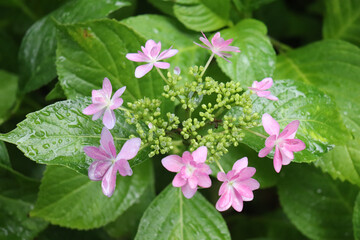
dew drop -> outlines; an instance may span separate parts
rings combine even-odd
[[[43,147],[44,149],[48,149],[50,146],[51,145],[47,143],[43,145]]]

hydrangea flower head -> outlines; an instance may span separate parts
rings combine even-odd
[[[265,91],[268,90],[273,84],[273,79],[271,78],[264,78],[261,82],[254,81],[251,88],[250,86],[249,89],[255,91],[255,92],[257,95],[257,96],[266,98],[270,100],[277,101],[278,101],[278,98],[275,96],[271,95],[271,92],[269,91]]]
[[[211,42],[209,41],[203,32],[202,33],[204,37],[200,37],[199,39],[203,44],[204,42],[205,46],[194,42],[197,45],[203,48],[211,50],[213,54],[215,54],[219,56],[229,62],[231,62],[225,58],[233,56],[230,54],[225,52],[240,52],[239,48],[234,46],[229,46],[233,41],[233,39],[224,40],[224,39],[220,37],[220,32],[217,32],[211,40]]]
[[[164,69],[168,69],[170,66],[170,64],[166,62],[159,62],[159,61],[164,59],[169,58],[177,54],[178,50],[170,48],[160,53],[161,49],[161,42],[156,43],[155,41],[150,39],[146,42],[145,47],[141,46],[142,52],[138,50],[138,53],[130,53],[126,55],[126,58],[132,61],[137,62],[147,62],[147,64],[141,65],[136,68],[135,72],[135,76],[136,78],[140,78],[142,77],[151,70],[154,66],[158,68]]]
[[[93,90],[92,93],[92,104],[91,104],[83,110],[83,114],[88,115],[93,115],[92,120],[98,120],[103,114],[103,124],[109,129],[111,129],[115,126],[116,118],[113,110],[119,108],[123,103],[123,99],[119,97],[122,95],[126,88],[125,86],[121,88],[116,91],[111,99],[112,90],[112,86],[108,78],[104,78],[103,83],[102,89],[98,90]]]
[[[223,182],[219,190],[220,197],[216,204],[216,209],[219,211],[224,211],[228,209],[232,206],[236,211],[241,212],[243,208],[243,201],[251,201],[254,196],[252,191],[258,189],[260,185],[257,180],[253,179],[252,176],[256,173],[256,169],[252,167],[248,167],[248,160],[246,156],[234,163],[232,170],[227,173],[221,172],[218,173],[217,177],[219,181]]]
[[[95,160],[90,166],[88,170],[88,175],[91,181],[102,181],[102,190],[105,196],[111,197],[114,191],[116,184],[116,175],[118,171],[121,176],[132,176],[132,169],[127,161],[135,157],[138,152],[140,148],[141,142],[141,138],[133,138],[125,142],[120,152],[116,156],[116,149],[114,143],[113,137],[108,129],[104,127],[101,134],[100,147],[88,146],[84,146],[84,153]]]
[[[205,146],[201,146],[192,153],[185,151],[181,157],[177,155],[170,155],[162,159],[162,164],[168,171],[177,173],[172,182],[174,187],[181,187],[183,193],[186,198],[190,198],[193,197],[197,190],[197,186],[205,188],[209,188],[211,185],[211,180],[208,174],[211,174],[211,170],[209,166],[205,163],[207,156],[207,149]]]
[[[275,145],[275,154],[273,159],[273,163],[275,171],[279,173],[281,169],[282,165],[288,165],[294,158],[293,152],[303,151],[306,147],[305,143],[298,139],[294,139],[299,125],[299,120],[295,120],[288,124],[280,134],[280,127],[277,121],[271,117],[272,116],[266,113],[262,117],[262,123],[265,130],[270,136],[266,139],[264,148],[260,150],[258,156],[263,157],[267,156],[272,150]]]

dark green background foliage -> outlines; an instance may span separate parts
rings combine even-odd
[[[0,0],[0,239],[186,239],[360,239],[360,0],[146,0]],[[233,45],[240,48],[241,53],[233,55],[231,64],[218,57],[210,65],[207,74],[222,82],[237,81],[244,88],[266,77],[274,77],[272,93],[280,99],[277,103],[252,95],[254,112],[269,113],[278,120],[282,129],[291,121],[297,119],[301,122],[297,135],[307,146],[306,150],[295,154],[294,163],[284,166],[280,174],[275,173],[272,164],[272,155],[261,159],[256,154],[264,145],[264,140],[256,135],[247,133],[242,143],[222,157],[221,162],[227,172],[235,161],[245,156],[249,157],[249,165],[257,169],[255,176],[261,186],[252,202],[246,202],[242,213],[231,210],[219,214],[214,207],[220,184],[216,179],[217,167],[213,164],[212,185],[211,189],[201,190],[190,200],[184,198],[179,190],[170,185],[174,174],[167,172],[160,164],[162,156],[148,157],[149,147],[144,147],[130,163],[134,172],[134,176],[122,178],[118,175],[116,193],[109,199],[102,194],[100,182],[89,181],[87,170],[92,161],[82,150],[85,145],[98,145],[103,124],[82,114],[81,110],[90,103],[91,90],[100,88],[104,77],[110,78],[114,90],[127,85],[123,98],[127,102],[145,97],[156,98],[162,93],[164,83],[154,70],[141,79],[135,79],[134,70],[139,64],[127,60],[124,55],[138,51],[148,38],[161,42],[164,49],[172,46],[180,52],[168,60],[171,65],[170,72],[176,65],[181,68],[184,82],[189,79],[186,68],[196,65],[204,65],[211,53],[192,43],[201,36],[200,30],[210,37],[219,31],[224,39],[233,38]],[[117,112],[117,124],[112,131],[118,151],[130,134],[137,134],[134,126],[125,124],[123,112]],[[243,110],[234,108],[226,115],[241,116]],[[251,132],[266,134],[260,123]],[[181,114],[180,108],[169,105],[176,113]]]

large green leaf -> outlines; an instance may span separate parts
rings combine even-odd
[[[58,33],[57,68],[60,83],[63,88],[66,95],[71,98],[78,96],[89,96],[92,89],[97,89],[101,88],[104,77],[108,77],[113,85],[113,89],[117,89],[123,86],[127,87],[123,96],[125,101],[138,99],[144,96],[153,97],[161,96],[162,91],[163,81],[154,69],[149,73],[140,79],[136,79],[134,74],[136,66],[141,64],[133,62],[125,58],[126,53],[135,53],[140,50],[140,47],[145,44],[146,40],[138,35],[130,28],[123,24],[113,20],[97,20],[91,22],[69,25],[60,25]],[[163,48],[171,47],[164,45]]]
[[[16,94],[18,86],[18,79],[16,75],[7,72],[2,70],[0,70],[0,87],[1,85],[0,92],[0,124],[4,122],[10,115],[12,112],[12,107],[14,106],[16,99]]]
[[[236,25],[234,27],[221,31],[221,36],[225,39],[233,38],[234,40],[231,45],[239,47],[241,53],[233,53],[229,63],[217,56],[217,59],[220,67],[232,80],[241,82],[243,87],[251,86],[252,82],[256,80],[259,81],[266,77],[271,77],[275,68],[275,61],[276,55],[267,35],[267,28],[262,22],[252,19],[247,19],[240,22]]]
[[[344,183],[331,179],[328,175],[324,175],[320,170],[313,167],[302,164],[293,164],[284,171],[282,180],[278,183],[279,189],[280,202],[286,214],[296,227],[305,235],[311,239],[353,239],[353,230],[352,217],[355,198],[358,192],[357,188],[348,183]]]
[[[192,30],[199,31],[214,31],[219,29],[229,24],[230,0],[177,0],[175,5],[173,7],[174,13],[178,20],[184,24],[188,28]]]
[[[147,240],[156,239],[217,239],[221,240],[230,239],[230,235],[225,222],[222,217],[213,206],[211,206],[207,200],[198,193],[192,199],[187,199],[183,196],[180,188],[175,188],[170,185],[162,191],[150,205],[144,214],[139,225],[138,232],[135,239]]]
[[[92,181],[87,177],[72,170],[65,167],[57,166],[47,166],[40,188],[39,196],[34,209],[31,213],[31,216],[37,216],[45,219],[53,224],[71,228],[82,229],[88,229],[100,227],[114,220],[133,204],[142,194],[148,186],[148,182],[153,178],[151,164],[149,161],[140,165],[133,169],[134,173],[132,176],[123,177],[119,175],[117,177],[116,188],[113,195],[109,198],[102,193],[100,181]]]
[[[324,38],[338,39],[342,39],[358,45],[360,45],[360,0],[326,0],[325,3],[326,10],[325,13],[323,29],[323,34]]]
[[[2,165],[7,167],[11,167],[11,165],[8,153],[5,145],[4,142],[0,141],[0,165]]]
[[[39,163],[53,165],[61,165],[66,166],[76,171],[87,175],[87,171],[89,166],[93,160],[86,156],[83,150],[83,146],[99,146],[100,136],[103,125],[102,120],[92,121],[90,116],[83,115],[81,111],[92,102],[87,98],[79,98],[77,99],[58,102],[39,111],[29,114],[23,122],[19,123],[17,128],[6,134],[0,135],[0,139],[17,145],[20,150],[24,152],[27,157]],[[135,127],[126,123],[125,118],[119,110],[116,111],[117,122],[112,132],[117,150],[120,151],[122,144],[127,140],[131,134],[137,135]],[[142,147],[140,151],[134,159],[130,160],[132,166],[148,159],[146,148]]]
[[[178,66],[182,71],[186,73],[189,67],[196,65],[203,65],[206,60],[207,52],[197,46],[193,42],[197,40],[200,35],[196,34],[191,34],[185,31],[177,22],[170,18],[158,15],[142,15],[126,19],[122,22],[133,29],[137,33],[141,35],[145,39],[154,39],[156,42],[160,40],[163,46],[172,46],[180,51],[176,55],[169,59],[166,59],[173,67]],[[144,24],[145,21],[148,24]]]
[[[354,139],[341,146],[337,146],[331,151],[318,160],[315,164],[320,167],[324,171],[328,173],[335,179],[339,179],[343,181],[346,180],[353,184],[360,186],[360,148],[359,150],[360,142],[358,139]]]
[[[300,120],[300,125],[295,138],[301,139],[306,145],[306,149],[300,152],[296,153],[294,161],[299,162],[308,162],[316,160],[325,153],[329,151],[336,143],[341,143],[349,138],[349,134],[343,124],[336,106],[333,100],[328,96],[316,88],[298,81],[290,80],[276,80],[272,88],[270,89],[273,94],[279,98],[279,101],[271,101],[264,98],[260,98],[255,95],[252,96],[253,102],[253,110],[262,116],[265,112],[269,114],[280,123],[281,130],[293,120]],[[260,137],[252,133],[255,132],[268,136],[259,121],[259,126],[250,129],[251,133],[245,130],[246,135],[243,142],[252,148],[258,151],[265,146],[265,138]],[[242,115],[242,109],[233,109],[227,114],[238,116]]]
[[[72,23],[84,21],[91,19],[101,18],[105,17],[110,13],[120,8],[125,7],[130,5],[130,1],[126,0],[111,0],[107,1],[87,0],[74,0],[69,2],[45,17],[36,22],[27,32],[22,41],[19,57],[20,72],[21,72],[20,82],[21,90],[27,92],[34,90],[46,84],[56,77],[55,61],[56,41],[56,32],[55,21],[62,23]]]
[[[280,55],[277,59],[276,70],[274,74],[275,79],[284,79],[289,78],[299,80],[316,86],[327,93],[333,96],[341,113],[347,127],[355,135],[360,136],[360,83],[359,79],[360,73],[360,49],[352,44],[339,40],[324,40],[306,46]]]
[[[359,240],[360,238],[360,194],[358,194],[357,199],[356,197],[355,203],[353,215],[353,221],[354,235],[356,240]]]

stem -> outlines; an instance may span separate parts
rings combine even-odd
[[[201,73],[200,77],[202,77],[210,64],[215,54],[213,52],[206,64],[202,73]]]
[[[165,77],[161,71],[158,67],[155,67],[157,71],[161,77],[165,82],[166,84],[170,86],[170,84]]]
[[[293,49],[289,46],[269,36],[271,42],[273,46],[277,49],[278,49],[279,52],[286,52],[291,50]]]
[[[31,9],[27,7],[23,1],[18,1],[17,4],[20,9],[28,16],[31,20],[36,21],[38,18],[35,14]]]
[[[218,160],[215,160],[215,161],[217,165],[220,170],[220,171],[225,172],[222,167]]]
[[[266,136],[256,132],[249,129],[243,129],[251,133],[253,133],[253,134],[266,139],[267,137]]]
[[[129,113],[133,113],[133,111],[122,107],[120,107],[122,106],[118,107],[118,109]]]

